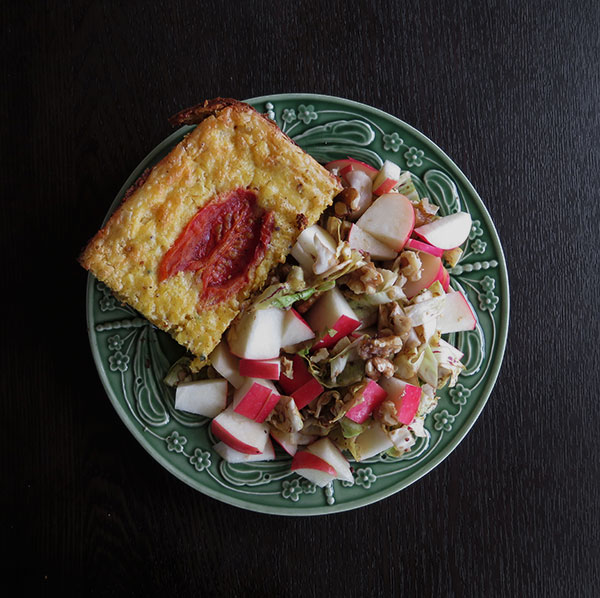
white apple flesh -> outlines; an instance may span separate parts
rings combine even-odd
[[[319,487],[323,487],[327,485],[337,477],[337,472],[333,467],[321,458],[306,450],[296,452],[292,460],[291,470],[304,477]]]
[[[259,360],[278,358],[281,346],[283,323],[285,312],[277,308],[268,308],[251,311],[247,313],[238,321],[232,327],[229,331],[227,338],[230,350],[235,355],[241,358]]]
[[[383,429],[376,421],[369,428],[358,436],[355,443],[355,447],[360,461],[367,459],[387,450],[393,446],[393,443]]]
[[[360,326],[360,321],[340,291],[335,287],[323,295],[306,314],[306,318],[313,331],[320,335],[324,335],[313,347],[315,349],[332,346],[345,336],[349,334]],[[335,330],[335,335],[329,335],[329,330]]]
[[[216,444],[213,448],[221,457],[224,461],[231,463],[241,463],[267,461],[275,460],[275,452],[271,441],[267,440],[264,451],[262,453],[254,454],[249,454],[240,452],[232,448],[223,442],[222,441]]]
[[[355,224],[352,224],[348,236],[348,242],[351,248],[367,253],[373,260],[394,260],[397,256],[397,252],[368,233]]]
[[[211,430],[214,436],[235,450],[248,454],[258,454],[264,452],[269,433],[267,425],[256,422],[244,416],[234,412],[233,405],[231,405],[213,419],[211,425]]]
[[[390,192],[400,179],[401,171],[400,167],[396,164],[390,161],[386,160],[373,182],[373,193],[377,195],[382,195]]]
[[[354,483],[354,479],[349,464],[347,460],[338,448],[334,445],[332,441],[325,437],[318,440],[307,447],[308,451],[318,456],[334,468],[336,472],[336,478],[350,483]]]
[[[239,359],[231,353],[227,344],[225,341],[221,341],[213,351],[209,358],[210,363],[218,373],[231,383],[234,388],[238,388],[244,383],[244,378],[239,373]]]
[[[467,239],[471,229],[472,221],[470,214],[466,212],[458,212],[450,215],[445,216],[419,227],[414,230],[415,234],[426,241],[429,244],[444,250],[452,249],[459,246]]]
[[[463,294],[457,290],[446,294],[446,298],[444,308],[437,321],[437,326],[442,334],[456,332],[474,330],[477,323],[476,317],[469,303]]]
[[[227,407],[227,396],[228,384],[227,380],[220,379],[179,383],[176,390],[175,408],[187,412],[211,418],[215,417]]]
[[[315,334],[309,325],[295,309],[292,308],[285,312],[283,323],[282,339],[281,343],[283,348],[290,347],[314,338]]]
[[[395,193],[389,193],[380,196],[366,211],[356,223],[359,227],[392,249],[396,252],[401,251],[413,231],[415,219],[414,209],[410,201],[405,196]]]

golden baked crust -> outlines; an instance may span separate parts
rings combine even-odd
[[[137,310],[158,327],[168,332],[194,355],[202,358],[212,351],[246,299],[264,284],[271,269],[286,258],[302,227],[313,224],[341,189],[339,181],[294,143],[271,121],[246,104],[230,99],[218,98],[181,112],[170,120],[175,124],[199,124],[164,159],[143,175],[127,194],[104,228],[97,233],[82,253],[80,263],[115,292],[119,298]],[[248,190],[256,199],[257,209],[272,216],[274,220],[269,243],[243,285],[231,296],[213,305],[201,307],[202,283],[193,271],[180,271],[161,280],[159,269],[163,258],[201,208],[236,190]]]

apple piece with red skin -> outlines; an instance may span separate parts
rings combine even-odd
[[[356,223],[359,227],[392,249],[397,252],[401,251],[413,231],[415,220],[415,214],[413,206],[409,199],[399,193],[387,193],[378,197]]]
[[[419,407],[422,391],[420,387],[411,384],[397,378],[392,377],[381,382],[382,386],[387,390],[389,399],[395,404],[398,422],[408,426],[414,419]]]
[[[291,356],[292,364],[292,378],[287,377],[282,368],[279,380],[279,385],[283,390],[284,393],[289,396],[296,390],[311,380],[313,377],[309,370],[303,358],[300,355],[296,354]]]
[[[388,160],[386,160],[377,175],[373,181],[373,193],[380,196],[391,192],[392,190],[397,184],[400,179],[401,171],[400,167],[396,164]]]
[[[209,356],[209,360],[211,364],[217,372],[231,383],[234,388],[238,388],[244,383],[244,378],[239,373],[239,359],[230,352],[227,342],[221,341]]]
[[[265,424],[258,423],[242,415],[235,412],[232,404],[228,408],[223,411],[212,420],[211,427],[212,434],[221,441],[237,451],[248,454],[259,454],[264,451],[269,434],[268,426]]]
[[[445,302],[443,310],[437,320],[437,327],[442,334],[456,332],[467,331],[476,329],[477,321],[475,314],[465,296],[459,291],[454,291],[446,294]]]
[[[273,359],[279,357],[281,346],[283,323],[285,311],[277,308],[269,308],[251,311],[247,313],[230,328],[227,337],[230,350],[236,356],[241,358],[258,360]]]
[[[258,423],[262,423],[266,420],[280,400],[280,396],[278,392],[274,391],[265,402],[263,406],[258,413],[255,419]]]
[[[417,251],[425,252],[437,257],[442,257],[444,250],[433,246],[417,239],[409,238],[406,243],[405,248],[411,249]]]
[[[426,241],[429,244],[444,250],[448,250],[456,248],[466,241],[471,230],[472,222],[470,214],[466,212],[458,212],[440,218],[419,227],[414,230],[415,234]]]
[[[447,292],[449,288],[450,284],[450,277],[449,273],[446,268],[442,265],[442,270],[440,276],[440,281],[442,285],[443,290]]]
[[[315,333],[301,315],[293,308],[290,308],[285,314],[283,322],[282,342],[282,348],[290,347],[309,340],[315,337]]]
[[[238,389],[234,393],[232,406],[235,413],[242,415],[250,419],[257,421],[259,416],[265,405],[273,393],[278,394],[274,386],[266,380],[251,378],[247,378],[243,385]]]
[[[260,360],[240,359],[239,366],[239,374],[244,377],[274,380],[278,380],[280,376],[280,358],[268,360]]]
[[[319,487],[323,487],[327,485],[337,477],[337,472],[332,466],[321,458],[307,450],[297,451],[292,460],[291,470],[305,478]]]
[[[331,172],[337,172],[338,176],[343,177],[350,172],[359,170],[368,174],[372,181],[376,177],[379,172],[380,171],[376,168],[358,160],[349,157],[345,159],[335,160],[326,164],[325,168]]]
[[[339,340],[352,332],[360,326],[360,321],[338,288],[334,287],[317,300],[317,301],[306,314],[306,320],[314,331],[318,334],[325,334],[313,345],[313,349],[318,349],[335,345]],[[334,330],[337,332],[332,336],[328,335],[330,330]]]
[[[352,224],[348,235],[348,242],[351,248],[367,253],[373,260],[394,260],[397,256],[397,252],[368,233],[355,224]]]
[[[223,379],[214,379],[179,383],[176,389],[175,408],[179,410],[207,417],[213,418],[226,408],[227,404],[228,381]]]
[[[346,413],[346,417],[359,424],[364,423],[375,409],[386,399],[388,393],[372,379],[367,379],[366,384],[360,393],[362,398],[361,402],[355,405]]]
[[[223,442],[222,441],[216,444],[213,448],[221,457],[224,461],[231,463],[244,463],[251,462],[270,461],[275,459],[275,452],[271,441],[267,440],[264,451],[257,454],[249,454],[240,452],[232,448]]]
[[[441,258],[419,251],[418,254],[421,261],[421,278],[416,281],[409,281],[405,283],[403,290],[407,298],[410,299],[416,295],[422,290],[430,287],[435,282],[439,280],[443,283],[444,273],[447,272],[443,266]]]
[[[351,471],[350,466],[347,460],[341,452],[329,438],[324,437],[311,444],[307,447],[308,451],[318,456],[334,468],[336,472],[336,478],[352,484],[354,483],[354,478]]]
[[[299,410],[303,408],[322,393],[324,390],[323,386],[319,383],[317,379],[311,376],[310,380],[302,386],[290,394]]]
[[[315,436],[303,434],[299,432],[284,432],[274,428],[271,428],[271,435],[273,438],[283,449],[287,453],[291,456],[294,456],[298,449],[298,446],[303,445],[307,445],[318,438]]]

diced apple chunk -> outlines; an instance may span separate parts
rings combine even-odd
[[[231,352],[237,357],[258,360],[278,358],[281,346],[283,323],[285,312],[277,308],[267,308],[248,312],[230,328],[227,338]]]
[[[307,320],[313,330],[318,334],[325,334],[313,347],[316,349],[335,345],[339,340],[352,332],[360,326],[360,321],[342,294],[336,286],[319,298],[306,315]],[[332,335],[328,332],[332,330],[336,332]]]
[[[275,454],[272,442],[268,440],[262,453],[254,454],[249,454],[240,452],[232,448],[223,442],[220,442],[214,445],[214,449],[222,458],[224,460],[230,463],[241,463],[267,461],[273,460],[275,458]]]
[[[227,380],[221,379],[214,379],[180,383],[177,387],[176,391],[175,406],[176,409],[203,416],[213,418],[226,408],[227,402],[227,395],[228,385]]]
[[[392,260],[396,258],[397,252],[368,233],[364,231],[357,225],[353,224],[350,229],[348,236],[348,242],[351,248],[367,253],[373,260]]]
[[[230,352],[227,342],[221,341],[213,351],[209,358],[211,364],[217,372],[231,383],[234,388],[239,388],[244,381],[244,377],[239,374],[239,359]]]
[[[415,219],[414,209],[410,201],[405,196],[395,193],[389,193],[380,196],[367,210],[356,223],[359,227],[392,249],[397,252],[401,251],[413,230]]]
[[[240,452],[251,454],[258,454],[264,452],[269,433],[267,425],[256,422],[244,416],[234,412],[232,404],[213,419],[211,425],[211,430],[214,436],[232,448]]]
[[[308,451],[318,456],[334,468],[336,472],[336,478],[350,483],[354,483],[354,479],[348,461],[332,441],[325,437],[318,440],[307,447]]]
[[[429,244],[444,250],[448,250],[457,247],[466,241],[471,230],[472,220],[470,214],[466,212],[458,212],[456,213],[442,217],[419,227],[414,230],[415,234],[426,241]]]

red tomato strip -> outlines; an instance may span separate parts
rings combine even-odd
[[[273,212],[265,212],[257,204],[257,197],[253,192],[243,189],[238,189],[226,195],[216,198],[197,212],[162,259],[158,272],[159,281],[163,281],[182,271],[195,271],[195,279],[202,287],[198,305],[199,310],[216,304],[233,295],[247,283],[250,273],[263,259],[270,240],[274,224]]]

